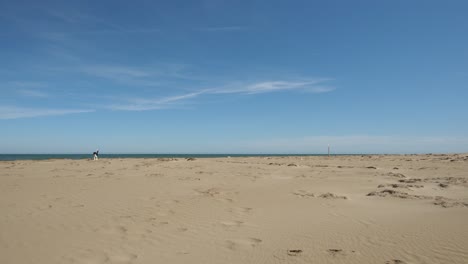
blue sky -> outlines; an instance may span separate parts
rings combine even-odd
[[[0,153],[87,153],[99,148],[105,153],[325,153],[329,143],[334,153],[389,153],[468,152],[468,1],[399,1],[234,1],[206,0],[193,1],[0,1]]]

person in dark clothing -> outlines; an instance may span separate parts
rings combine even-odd
[[[98,160],[99,153],[99,149],[94,152],[93,153],[93,158],[94,160]]]

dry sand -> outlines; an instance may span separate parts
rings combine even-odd
[[[0,162],[0,264],[103,263],[393,263],[468,263],[468,154],[452,155],[300,157],[180,159],[126,159],[26,161]]]

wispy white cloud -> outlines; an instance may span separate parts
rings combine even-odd
[[[138,98],[129,100],[130,103],[123,104],[113,104],[108,106],[109,109],[114,110],[139,111],[154,110],[168,108],[173,106],[180,101],[188,100],[189,99],[194,98],[206,92],[204,91],[197,91],[199,92],[194,92],[180,95],[164,97],[155,99],[146,99]]]
[[[305,90],[310,91],[316,93],[323,93],[332,91],[335,89],[332,87],[326,87],[319,85],[327,81],[330,81],[330,79],[320,78],[322,79],[316,79],[305,81],[267,81],[250,84],[245,85],[245,84],[230,85],[226,87],[214,89],[213,88],[210,92],[214,94],[224,94],[234,93],[245,94],[254,94],[274,92],[289,90]]]
[[[169,80],[200,80],[200,77],[195,76],[192,74],[185,72],[186,65],[182,64],[162,64],[149,66],[131,67],[133,66],[112,65],[84,64],[76,68],[78,69],[76,70],[87,75],[105,79],[116,83],[135,86],[157,86]]]
[[[12,106],[0,106],[0,119],[13,119],[26,118],[46,116],[58,116],[71,114],[86,113],[93,112],[96,110],[90,109],[56,109],[34,108],[27,108]]]
[[[7,89],[13,91],[14,94],[26,97],[33,97],[42,98],[49,97],[50,95],[44,91],[48,86],[47,84],[42,82],[28,81],[8,81],[10,82],[1,83],[0,85],[5,87]]]
[[[21,90],[17,90],[18,94],[23,95],[21,96],[31,97],[44,98],[49,97],[49,94],[46,93],[41,91],[28,89],[19,89]]]
[[[313,86],[329,80],[330,79],[315,79],[317,80],[301,81],[272,81],[260,82],[243,85],[238,84],[234,85],[230,85],[227,87],[219,88],[205,89],[179,95],[151,99],[145,98],[140,98],[126,99],[127,103],[119,104],[111,104],[105,108],[115,110],[137,111],[154,110],[177,106],[181,106],[183,102],[189,99],[193,99],[202,95],[242,94],[247,95],[292,90],[305,90],[314,93],[326,93],[334,90],[334,87]]]
[[[7,82],[6,85],[11,86],[17,88],[41,88],[47,86],[46,84],[41,82],[27,81],[9,81],[11,82]]]
[[[87,66],[83,66],[81,70],[85,73],[96,76],[101,77],[112,79],[117,78],[122,76],[134,78],[145,77],[152,75],[152,73],[146,70],[136,68],[132,67],[117,66],[95,65],[91,65]]]
[[[97,28],[112,31],[120,31],[125,29],[124,27],[100,16],[95,15],[90,13],[83,12],[83,10],[79,10],[76,8],[66,8],[56,9],[48,6],[40,5],[35,8],[42,11],[41,13],[61,23],[67,24],[70,26],[79,27],[83,29],[93,29]]]
[[[114,65],[84,65],[79,67],[78,66],[78,71],[85,74],[89,76],[106,79],[115,83],[120,84],[136,86],[157,86],[161,84],[161,81],[158,77],[162,74],[156,69],[152,69],[148,67],[134,67]]]

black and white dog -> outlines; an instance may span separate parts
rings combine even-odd
[[[98,160],[99,150],[100,149],[96,150],[97,151],[93,152],[93,158],[94,160]]]

